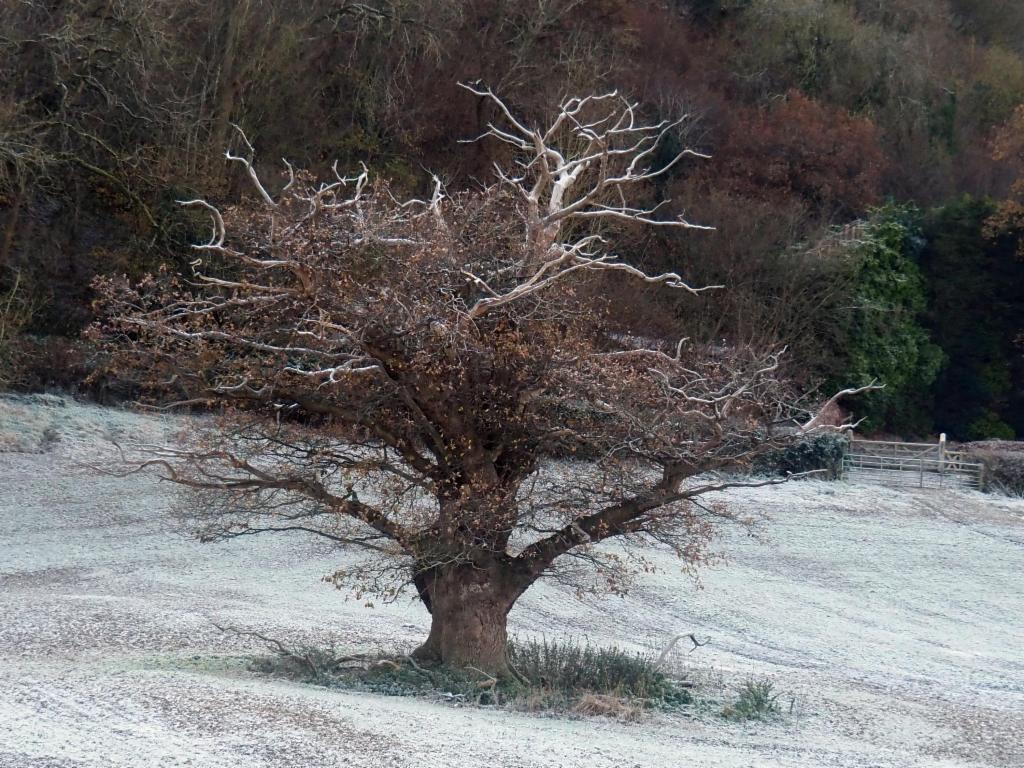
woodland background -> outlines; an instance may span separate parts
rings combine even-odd
[[[222,157],[238,123],[257,147],[260,173],[273,178],[283,158],[316,171],[367,165],[405,193],[427,190],[434,172],[453,188],[488,182],[500,145],[462,142],[485,132],[491,107],[456,84],[479,79],[537,122],[564,96],[619,89],[651,119],[689,115],[664,152],[689,146],[713,158],[677,165],[648,195],[673,200],[668,211],[717,228],[714,232],[639,231],[623,245],[624,256],[650,270],[674,270],[692,283],[727,285],[698,299],[609,280],[606,291],[627,291],[633,317],[606,321],[646,325],[654,336],[681,335],[728,344],[788,345],[788,371],[805,388],[886,382],[856,405],[870,429],[912,437],[943,431],[960,440],[1024,436],[1024,4],[1009,0],[703,0],[668,2],[605,0],[6,0],[0,7],[0,388],[65,388],[103,399],[127,394],[81,334],[92,318],[93,277],[188,268],[190,243],[206,237],[207,219],[174,203],[198,195],[228,203],[245,190],[244,178]]]

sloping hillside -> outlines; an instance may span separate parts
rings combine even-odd
[[[200,546],[173,521],[174,488],[146,476],[111,477],[86,466],[118,440],[173,440],[184,420],[135,415],[40,397],[0,400],[0,751],[0,768],[173,766],[571,766],[1018,766],[1024,763],[1024,595],[1024,503],[973,493],[892,492],[873,487],[810,482],[732,493],[724,500],[767,517],[755,538],[742,530],[726,531],[719,545],[729,561],[703,573],[700,590],[669,556],[655,553],[656,572],[642,577],[629,597],[579,600],[556,584],[532,589],[513,612],[514,631],[654,648],[679,631],[695,631],[712,642],[678,661],[691,666],[704,700],[727,701],[736,685],[751,677],[769,676],[783,692],[787,714],[775,723],[736,724],[724,721],[710,704],[692,717],[657,715],[637,725],[531,716],[417,700],[341,692],[270,680],[245,671],[241,658],[257,647],[217,632],[212,621],[261,630],[282,639],[365,650],[411,647],[426,633],[427,614],[409,601],[369,608],[319,581],[346,557],[308,539],[275,537]]]

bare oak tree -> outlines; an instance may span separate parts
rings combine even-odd
[[[225,418],[188,449],[158,449],[138,465],[159,467],[166,477],[200,493],[194,513],[207,540],[297,530],[370,553],[361,566],[332,578],[363,590],[389,574],[414,585],[433,621],[416,657],[508,675],[506,619],[514,603],[536,580],[582,564],[602,568],[614,587],[616,556],[603,542],[613,537],[661,542],[694,566],[702,561],[721,508],[697,497],[744,481],[736,472],[793,434],[779,425],[824,427],[795,400],[778,373],[779,353],[653,339],[616,330],[614,298],[594,299],[593,281],[639,281],[697,294],[679,273],[650,274],[615,257],[609,241],[621,227],[694,227],[637,201],[653,179],[696,153],[685,150],[666,160],[660,149],[676,123],[644,124],[633,105],[614,94],[567,100],[543,130],[529,126],[490,91],[471,86],[497,116],[484,138],[505,145],[508,157],[492,187],[449,194],[437,179],[430,199],[398,200],[365,172],[318,181],[289,167],[283,190],[274,193],[255,173],[252,147],[241,134],[243,150],[227,155],[248,173],[257,193],[253,202],[221,212],[203,199],[185,203],[208,211],[214,226],[209,242],[199,245],[192,276],[161,274],[133,288],[121,279],[99,283],[108,318],[98,330],[144,381],[180,391],[179,403],[220,404]]]

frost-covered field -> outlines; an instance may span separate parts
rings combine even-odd
[[[729,700],[733,687],[749,677],[771,677],[792,713],[773,723],[734,724],[708,711],[693,718],[655,716],[638,725],[520,715],[430,702],[333,691],[261,678],[246,671],[240,659],[257,647],[214,630],[211,621],[256,629],[292,642],[328,643],[359,650],[410,648],[426,633],[427,615],[411,602],[368,608],[319,581],[342,562],[339,555],[309,539],[272,537],[205,546],[193,541],[167,516],[174,492],[151,477],[106,477],[81,466],[109,448],[109,441],[170,438],[182,423],[38,398],[0,401],[0,768],[191,766],[295,766],[610,767],[631,766],[1006,766],[1024,766],[1024,504],[971,493],[944,495],[810,482],[728,494],[728,502],[770,515],[757,540],[740,531],[727,532],[720,544],[730,561],[704,573],[700,591],[669,557],[655,556],[657,572],[643,576],[630,597],[577,601],[566,588],[548,585],[531,590],[512,613],[513,630],[637,647],[657,646],[678,631],[695,631],[713,642],[678,661],[691,665],[705,697]]]

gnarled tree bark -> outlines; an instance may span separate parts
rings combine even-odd
[[[427,597],[424,601],[431,613],[431,627],[427,639],[414,653],[414,657],[457,667],[474,667],[500,678],[512,677],[507,656],[508,633],[507,628],[508,613],[525,587],[509,576],[508,566],[496,562],[482,567],[471,564],[435,568],[428,580]]]

